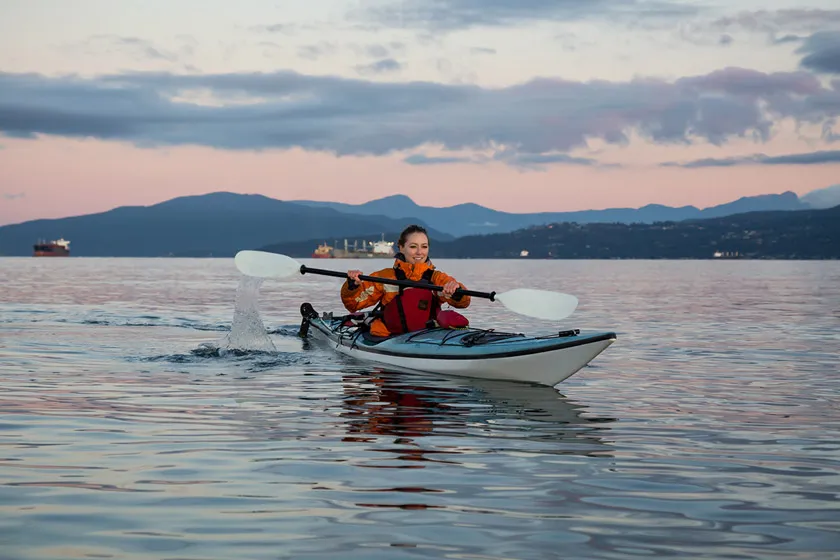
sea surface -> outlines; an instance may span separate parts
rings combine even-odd
[[[309,275],[260,282],[240,276],[230,259],[0,258],[0,558],[4,560],[108,558],[184,560],[310,558],[373,559],[601,559],[650,558],[815,559],[840,557],[840,262],[702,261],[436,261],[437,266],[478,291],[530,287],[574,294],[581,300],[576,314],[558,324],[532,321],[488,300],[475,299],[467,314],[474,326],[541,334],[569,328],[616,331],[618,340],[587,367],[554,388],[383,371],[315,347],[297,336],[300,303],[310,301],[318,311],[339,310],[340,279]],[[322,268],[374,270],[390,261],[303,261]]]

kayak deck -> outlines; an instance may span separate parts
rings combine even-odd
[[[435,359],[455,359],[496,358],[531,354],[562,349],[615,338],[615,333],[591,333],[582,335],[576,330],[543,337],[529,337],[521,333],[511,333],[472,328],[458,329],[444,329],[440,328],[428,329],[390,337],[380,340],[371,337],[364,331],[356,327],[343,327],[340,320],[326,321],[318,319],[323,328],[333,334],[337,343],[350,347],[359,347],[371,353],[389,354],[407,357],[419,357]]]

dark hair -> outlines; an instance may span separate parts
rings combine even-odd
[[[398,247],[404,247],[408,236],[417,233],[421,233],[427,236],[428,240],[428,234],[425,228],[419,225],[413,224],[404,229],[400,235],[398,242]]]

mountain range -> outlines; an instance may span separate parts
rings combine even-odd
[[[314,239],[331,240],[335,237],[375,234],[377,239],[381,230],[401,231],[406,220],[374,215],[351,215],[327,208],[317,208],[281,201],[260,195],[248,195],[221,192],[204,195],[180,197],[147,207],[121,207],[101,213],[66,218],[37,220],[0,227],[0,255],[15,256],[31,255],[34,242],[42,239],[51,240],[61,237],[71,240],[71,254],[75,256],[120,256],[143,257],[173,256],[232,257],[238,250],[257,247],[271,241],[282,240],[290,241]],[[451,239],[451,235],[431,229],[430,233],[441,239]]]
[[[589,223],[648,223],[720,217],[744,212],[778,210],[800,210],[812,208],[825,208],[834,204],[817,205],[809,203],[807,199],[800,199],[793,191],[780,194],[773,194],[743,197],[735,201],[703,209],[692,206],[672,207],[655,204],[650,204],[637,209],[629,208],[616,208],[567,212],[513,213],[498,211],[471,203],[442,208],[419,206],[406,195],[396,195],[356,205],[342,203],[299,200],[294,202],[316,208],[329,208],[351,215],[385,215],[397,218],[418,218],[433,228],[450,234],[456,237],[508,232],[537,225],[562,222]],[[830,196],[815,196],[824,190],[808,193],[814,203],[821,203]],[[835,204],[840,204],[840,185],[834,187],[837,191]]]
[[[638,223],[599,223],[581,224],[566,222],[533,227],[508,233],[483,236],[467,236],[448,241],[434,243],[433,255],[439,258],[524,258],[523,251],[527,251],[527,258],[554,259],[697,259],[724,258],[775,259],[840,259],[840,205],[831,208],[791,211],[759,211],[714,218],[676,222]]]
[[[579,224],[610,223],[647,224],[726,216],[746,212],[774,210],[794,211],[823,206],[840,199],[840,184],[799,197],[791,192],[742,198],[729,203],[701,210],[693,206],[677,207],[648,205],[638,209],[622,208],[568,212],[517,214],[498,211],[475,204],[462,204],[446,208],[421,206],[405,195],[390,196],[358,205],[331,202],[283,201],[263,196],[222,192],[176,198],[149,206],[126,206],[100,213],[64,218],[35,220],[0,227],[0,255],[29,256],[36,241],[63,238],[71,240],[71,254],[75,256],[206,256],[229,257],[242,249],[294,244],[303,256],[308,256],[318,243],[339,241],[346,238],[375,240],[385,233],[390,240],[410,222],[426,226],[436,243],[452,241],[463,236],[506,233],[551,223],[573,222]]]

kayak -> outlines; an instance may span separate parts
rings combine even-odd
[[[302,319],[300,336],[328,343],[339,353],[361,360],[405,370],[485,379],[513,381],[553,386],[572,376],[617,340],[614,332],[581,333],[577,328],[546,336],[527,336],[521,333],[500,332],[492,329],[464,328],[430,328],[385,338],[371,336],[365,328],[350,321],[350,315],[319,314],[308,302],[301,306]]]

